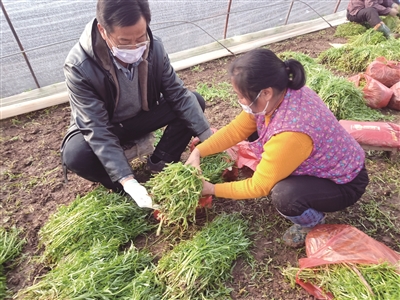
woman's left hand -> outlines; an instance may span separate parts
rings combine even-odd
[[[215,189],[214,184],[211,183],[204,180],[203,181],[203,186],[202,193],[203,197],[205,195],[215,195]]]

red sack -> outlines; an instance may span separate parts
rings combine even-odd
[[[352,137],[360,144],[368,145],[372,146],[385,147],[396,148],[400,149],[400,125],[392,123],[384,122],[360,122],[356,121],[340,120],[339,122]]]
[[[392,96],[393,92],[390,88],[387,87],[383,84],[366,74],[361,73],[347,79],[354,83],[357,87],[362,85],[362,80],[366,82],[362,89],[364,96],[364,98],[366,105],[372,108],[382,108],[386,106],[389,102]]]
[[[400,81],[400,62],[394,61],[389,61],[384,57],[378,57],[370,64],[368,66],[365,72],[368,75],[377,80],[383,84],[387,87],[391,87],[392,86]]]
[[[390,88],[393,92],[393,94],[387,106],[389,108],[400,111],[400,81],[394,85]]]
[[[296,282],[301,286],[309,293],[319,299],[333,299],[333,296],[330,298],[318,287],[310,283],[303,282],[298,276],[301,271],[306,268],[310,268],[322,265],[341,263],[370,264],[379,264],[386,262],[397,267],[400,273],[400,266],[398,263],[400,260],[400,254],[381,243],[370,237],[361,231],[349,225],[341,224],[325,224],[323,225],[318,225],[312,230],[308,234],[306,238],[306,250],[307,258],[303,258],[299,259],[299,263],[300,269],[296,277]]]

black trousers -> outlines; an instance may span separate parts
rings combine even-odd
[[[372,28],[381,22],[378,12],[375,8],[369,7],[367,8],[362,9],[354,16],[350,15],[348,11],[347,14],[347,19],[352,22],[362,23],[367,22]]]
[[[194,134],[182,122],[176,115],[170,106],[165,101],[161,101],[159,105],[155,107],[150,111],[143,111],[134,117],[122,122],[122,126],[115,124],[113,131],[120,141],[121,145],[125,144],[144,135],[166,126],[163,134],[153,154],[166,162],[175,162],[179,161],[182,154]],[[117,182],[112,182],[100,161],[93,152],[81,133],[78,133],[70,138],[65,144],[62,151],[62,160],[67,169],[88,180],[94,182],[99,182],[104,186],[115,191],[122,191],[122,186]],[[199,93],[193,92],[203,111],[205,110],[205,100]]]
[[[313,209],[320,212],[332,212],[341,210],[354,204],[364,193],[369,181],[367,172],[365,166],[356,177],[351,182],[344,184],[338,184],[328,179],[319,178],[311,176],[290,176],[279,182],[274,186],[271,192],[272,202],[279,212],[287,216],[299,216],[308,209]]]

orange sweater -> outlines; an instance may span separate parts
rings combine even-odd
[[[252,177],[241,181],[223,183],[215,185],[215,196],[224,198],[239,199],[245,199],[261,197],[268,195],[275,184],[288,176],[304,161],[308,158],[313,149],[313,143],[311,138],[307,134],[296,132],[283,132],[272,137],[264,146],[264,150],[261,160],[256,169]],[[254,132],[256,131],[256,122],[254,117],[249,113],[241,112],[233,121],[218,131],[205,141],[197,146],[201,156],[202,157],[221,152],[231,147],[244,140]],[[270,117],[266,117],[266,124],[270,122]]]

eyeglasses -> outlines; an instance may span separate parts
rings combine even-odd
[[[136,49],[145,46],[147,46],[150,42],[151,41],[147,40],[146,41],[135,44],[120,45],[116,45],[115,47],[121,50],[127,50]],[[112,41],[112,44],[115,44],[113,40],[109,37],[112,37],[107,34],[109,33],[106,33],[106,34],[110,41]]]

